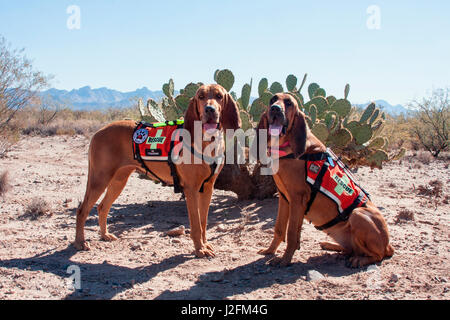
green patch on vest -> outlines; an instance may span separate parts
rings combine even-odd
[[[348,177],[345,174],[342,178],[340,177],[336,174],[334,174],[332,178],[337,184],[336,188],[333,190],[339,195],[343,195],[341,194],[345,191],[348,195],[352,195],[354,192],[353,188],[352,188],[348,185],[350,181]]]

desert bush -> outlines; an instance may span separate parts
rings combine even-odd
[[[51,208],[49,204],[44,200],[39,198],[33,198],[28,204],[25,209],[25,211],[22,217],[27,218],[31,218],[33,221],[42,217],[48,217],[52,215]]]
[[[30,60],[23,54],[24,50],[12,49],[11,46],[4,37],[0,36],[0,132],[8,126],[9,122],[13,119],[17,112],[27,106],[31,102],[38,97],[39,92],[48,85],[49,77],[44,76],[41,72],[34,70]]]
[[[443,194],[443,182],[439,180],[436,179],[429,182],[428,185],[419,185],[417,189],[418,191],[418,195],[420,195],[437,198],[442,196]]]
[[[450,101],[449,97],[450,89],[442,89],[434,90],[431,97],[425,98],[420,101],[414,101],[409,105],[416,110],[416,120],[412,127],[412,132],[417,138],[422,146],[436,157],[443,151],[449,150],[450,140]]]
[[[426,151],[416,151],[418,152],[414,152],[413,157],[419,162],[425,165],[427,165],[431,163],[434,159],[434,158],[430,152]]]
[[[7,153],[18,140],[19,138],[19,131],[15,129],[11,128],[4,128],[0,130],[0,159],[6,156]]]
[[[401,209],[397,214],[395,224],[404,223],[408,221],[415,221],[414,212],[408,209]]]
[[[10,186],[8,173],[9,172],[5,171],[0,174],[0,197],[4,195],[10,190],[11,186]]]

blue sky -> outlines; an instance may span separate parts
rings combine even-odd
[[[243,84],[253,78],[254,86],[252,94],[257,95],[256,84],[263,77],[284,83],[286,76],[292,73],[300,79],[308,72],[308,82],[317,82],[330,93],[342,98],[345,84],[351,83],[350,100],[356,103],[382,98],[393,104],[404,104],[413,99],[422,97],[434,88],[449,87],[450,63],[450,1],[363,1],[318,1],[280,0],[276,1],[194,0],[189,1],[85,0],[0,0],[0,32],[14,47],[25,48],[26,55],[33,59],[36,68],[55,76],[51,86],[62,89],[71,89],[89,85],[94,88],[107,87],[123,91],[131,91],[144,86],[154,90],[159,89],[170,78],[174,78],[177,89],[192,81],[213,82],[213,72],[219,68],[230,68],[238,79],[232,89],[239,91]],[[81,30],[69,30],[65,24],[70,15],[65,11],[69,5],[78,5],[81,11]],[[367,13],[367,8],[375,4],[380,10],[380,30],[370,30],[365,22],[373,16]]]

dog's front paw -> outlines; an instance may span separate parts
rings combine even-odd
[[[209,243],[205,243],[205,247],[209,250],[214,253],[214,247]]]
[[[102,235],[101,234],[101,238],[103,241],[107,241],[109,242],[118,240],[118,238],[112,234],[110,233],[106,233]]]
[[[75,248],[79,251],[88,251],[90,250],[90,246],[87,241],[83,240],[84,241],[75,241],[73,244]]]
[[[269,248],[267,249],[262,249],[258,251],[258,254],[265,255],[271,255],[275,254],[275,251],[273,249]]]
[[[196,249],[195,252],[196,257],[200,258],[207,257],[215,257],[215,255],[214,251],[206,247],[204,247],[200,249]]]

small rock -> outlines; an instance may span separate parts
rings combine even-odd
[[[216,282],[220,282],[224,280],[225,271],[221,271],[219,272],[205,273],[201,275],[200,276],[201,280],[205,281]]]
[[[325,279],[325,277],[319,272],[315,270],[308,270],[306,278],[307,281],[319,281]]]
[[[379,271],[379,269],[377,265],[373,264],[368,266],[366,271],[368,272],[372,272]]]
[[[141,250],[143,249],[141,244],[138,242],[134,242],[136,243],[132,243],[130,246],[133,251],[137,250]]]
[[[218,224],[220,225],[217,225],[217,231],[222,232],[223,232],[227,231],[226,227],[222,224]]]
[[[398,275],[393,273],[390,278],[389,281],[390,282],[394,283],[398,282],[399,278],[399,277]]]
[[[181,226],[174,228],[166,232],[166,235],[173,237],[175,237],[180,236],[185,234],[185,228],[182,224]]]
[[[181,240],[179,239],[173,239],[172,238],[171,243],[181,243]]]

